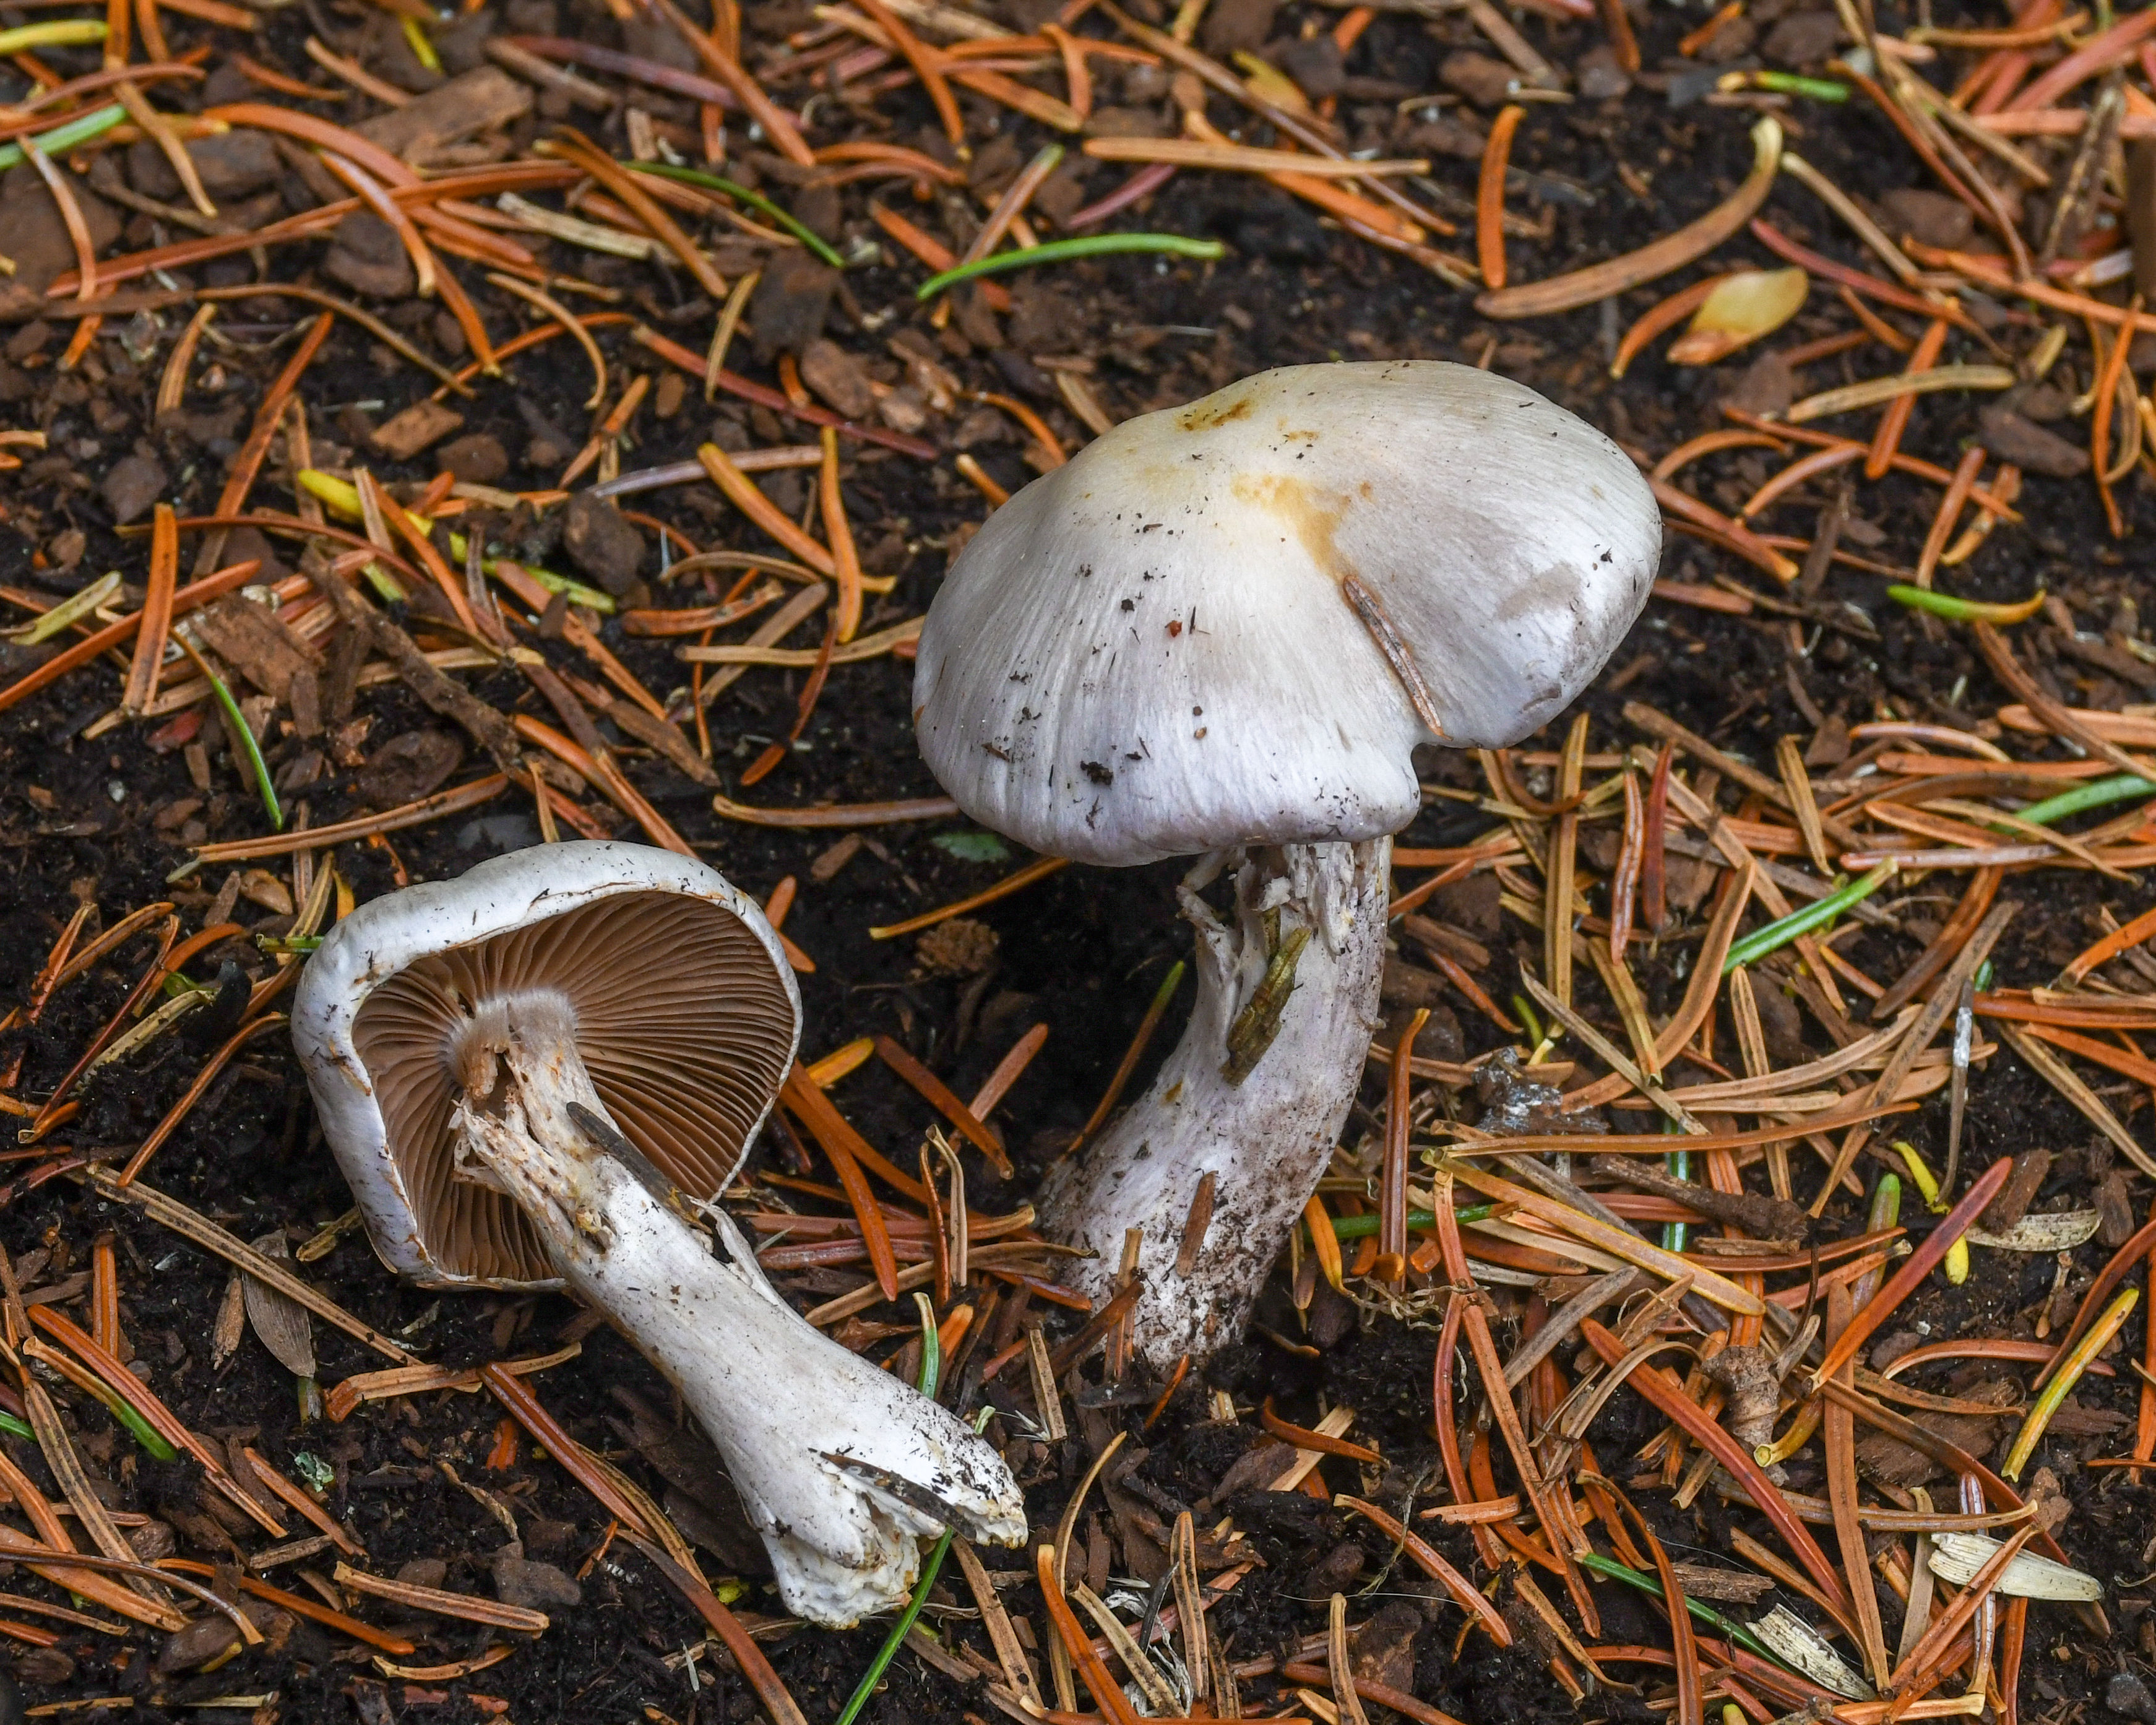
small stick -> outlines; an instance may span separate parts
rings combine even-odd
[[[1152,51],[1194,74],[1219,92],[1264,117],[1279,131],[1317,155],[1336,160],[1348,159],[1324,126],[1267,101],[1234,72],[1167,33],[1137,22],[1107,0],[1101,0],[1100,7],[1123,32]],[[1370,193],[1412,223],[1442,233],[1452,232],[1450,226],[1402,194],[1381,177],[1362,182]]]
[[[1322,1196],[1314,1192],[1304,1207],[1303,1219],[1310,1236],[1316,1263],[1329,1285],[1337,1292],[1343,1289],[1345,1270],[1338,1236],[1323,1205]]]
[[[1697,1645],[1687,1599],[1678,1572],[1654,1531],[1628,1498],[1613,1482],[1604,1482],[1604,1489],[1635,1525],[1645,1543],[1660,1583],[1670,1625],[1676,1687],[1676,1717],[1681,1725],[1701,1725],[1703,1707]]]
[[[1994,906],[1973,932],[1867,1095],[1872,1106],[1882,1109],[1893,1100],[1899,1086],[1930,1040],[1953,1010],[1964,982],[1973,978],[2020,908],[2018,901],[2008,901]]]
[[[338,1562],[332,1576],[338,1584],[352,1591],[386,1599],[412,1609],[531,1634],[544,1632],[550,1621],[545,1614],[536,1610],[372,1575]]]
[[[2062,1060],[2026,1029],[2003,1019],[1998,1023],[2001,1034],[2015,1053],[2049,1082],[2145,1173],[2156,1177],[2156,1164],[2107,1105]]]
[[[768,745],[754,762],[742,773],[740,782],[744,788],[759,783],[782,763],[806,729],[827,681],[836,644],[838,618],[835,608],[827,618],[824,635],[801,690],[793,721],[784,738]]]
[[[1946,1657],[1963,1629],[1967,1627],[1979,1605],[1988,1601],[2007,1566],[2036,1535],[2035,1527],[2023,1527],[1996,1550],[1945,1610],[1939,1612],[1911,1653],[1896,1666],[1890,1679],[1891,1685],[1905,1694],[1924,1683],[1924,1676],[1932,1666]],[[1980,1693],[1984,1676],[1980,1670],[1976,1676],[1976,1686]]]
[[[72,190],[33,136],[26,134],[18,139],[18,146],[40,177],[58,208],[75,253],[78,265],[75,295],[78,305],[86,305],[97,298],[98,275],[95,246],[80,207]]]
[[[36,1024],[53,993],[70,975],[77,973],[68,963],[75,942],[95,907],[95,900],[86,900],[80,905],[54,943],[29,990],[24,1021]],[[167,912],[169,902],[137,911],[128,921],[130,933]],[[95,943],[104,947],[105,941]]]
[[[1492,1413],[1510,1451],[1524,1493],[1532,1505],[1560,1564],[1574,1604],[1590,1634],[1599,1634],[1599,1618],[1574,1558],[1576,1550],[1585,1547],[1584,1535],[1553,1507],[1552,1486],[1538,1466],[1521,1424],[1482,1306],[1471,1301],[1463,1305],[1462,1319]],[[1471,1276],[1460,1240],[1452,1197],[1454,1170],[1440,1168],[1432,1184],[1437,1237],[1448,1280],[1457,1288],[1471,1285]]]
[[[1920,293],[1924,291],[1920,273],[1908,258],[1863,210],[1834,183],[1794,151],[1785,151],[1782,159],[1782,170],[1815,193],[1895,275],[1906,287]]]
[[[117,1357],[116,1351],[125,1345],[121,1338],[116,1254],[113,1235],[107,1230],[98,1235],[92,1250],[91,1334],[97,1345]]]
[[[567,490],[621,437],[640,406],[650,386],[650,375],[640,372],[634,376],[608,413],[562,475],[556,489]],[[613,476],[603,467],[602,478]]]
[[[1109,136],[1088,139],[1083,153],[1092,159],[1268,174],[1287,172],[1304,179],[1342,179],[1363,177],[1404,176],[1428,173],[1430,162],[1419,157],[1389,160],[1334,160],[1306,152],[1206,141],[1204,138],[1157,139],[1142,137]]]
[[[1024,1340],[1038,1414],[1050,1444],[1062,1441],[1067,1434],[1060,1399],[1042,1326],[1034,1323],[1028,1327]]]
[[[42,1455],[81,1527],[106,1557],[132,1563],[140,1560],[95,1491],[49,1395],[26,1368],[21,1380],[23,1402]],[[155,1604],[169,1604],[167,1595],[140,1580],[131,1578],[132,1589]]]
[[[1636,74],[1641,68],[1641,55],[1629,15],[1621,0],[1599,0],[1599,10],[1620,67],[1629,74]]]
[[[596,409],[605,398],[608,387],[608,371],[604,357],[583,321],[552,295],[538,287],[507,275],[490,271],[487,281],[524,300],[554,319],[564,331],[575,339],[594,368],[593,391],[584,404],[588,409]],[[497,359],[506,349],[496,349]]]
[[[1295,1425],[1277,1414],[1273,1409],[1271,1396],[1267,1396],[1260,1409],[1260,1427],[1270,1435],[1297,1449],[1323,1455],[1336,1455],[1368,1466],[1377,1466],[1383,1460],[1378,1451],[1366,1445],[1356,1444],[1326,1430]],[[1338,1419],[1344,1430],[1346,1416],[1338,1409],[1322,1423],[1332,1425]]]
[[[1142,1422],[1142,1430],[1149,1432],[1168,1409],[1188,1376],[1191,1363],[1191,1355],[1186,1352],[1179,1357],[1165,1384]]]
[[[697,457],[722,494],[756,525],[799,560],[824,577],[834,577],[836,565],[831,553],[785,516],[722,449],[708,442],[697,448]]]
[[[175,343],[161,377],[153,416],[157,422],[179,410],[183,403],[189,371],[204,330],[217,311],[216,301],[200,305]]]
[[[236,1625],[248,1623],[242,1612],[208,1588],[168,1574],[149,1564],[73,1552],[54,1519],[52,1530],[59,1538],[42,1543],[0,1525],[0,1552],[57,1585],[120,1614],[162,1628],[186,1625],[186,1620],[168,1609],[152,1605],[129,1590],[105,1580],[100,1571],[151,1580],[181,1589],[232,1619]],[[29,1484],[10,1461],[0,1470],[12,1494],[16,1479]],[[249,1624],[240,1633],[244,1645],[258,1645],[261,1635]],[[54,1512],[30,1486],[30,1495],[49,1518]]]
[[[728,297],[728,285],[707,255],[696,245],[638,180],[582,135],[571,130],[562,137],[544,142],[544,147],[582,168],[621,202],[649,231],[675,254],[711,300],[723,304]],[[783,146],[777,130],[767,127],[773,142]],[[700,52],[707,50],[705,38],[696,36]],[[799,146],[798,134],[793,134],[793,142]]]
[[[1667,806],[1675,747],[1673,740],[1665,739],[1657,752],[1647,793],[1640,870],[1640,906],[1650,932],[1659,933],[1666,924],[1666,863]]]
[[[990,1574],[965,1539],[953,1539],[952,1550],[963,1572],[1003,1671],[1007,1686],[1024,1701],[1042,1704],[1037,1680],[1019,1643],[1009,1612],[1004,1606]]]
[[[496,773],[378,814],[363,816],[299,833],[289,832],[270,837],[200,846],[194,852],[193,866],[284,856],[300,849],[321,849],[421,824],[478,806],[502,794],[510,783],[506,774]]]
[[[2004,875],[1999,868],[1980,868],[1974,872],[1970,882],[1941,933],[1912,966],[1873,1005],[1871,1014],[1875,1020],[1889,1020],[1938,973],[1963,947],[1969,932],[1979,924],[1989,910]]]

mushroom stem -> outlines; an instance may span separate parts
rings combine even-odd
[[[1378,1014],[1391,839],[1215,851],[1183,879],[1178,896],[1197,934],[1198,999],[1183,1037],[1144,1096],[1085,1153],[1052,1172],[1042,1198],[1044,1225],[1052,1234],[1095,1255],[1071,1266],[1082,1288],[1097,1301],[1112,1290],[1128,1229],[1142,1230],[1138,1263],[1145,1284],[1132,1312],[1132,1342],[1140,1358],[1164,1370],[1186,1352],[1200,1358],[1239,1338],[1279,1249],[1327,1165],[1358,1083]],[[1199,895],[1223,874],[1231,876],[1234,908],[1224,921]],[[1202,1182],[1211,1179],[1210,1216],[1193,1215]]]
[[[810,1327],[770,1288],[743,1237],[723,1214],[710,1212],[720,1243],[716,1257],[685,1199],[613,1125],[576,1049],[574,1014],[564,997],[538,990],[482,1005],[464,1022],[450,1053],[463,1091],[450,1122],[459,1175],[506,1193],[531,1219],[568,1286],[604,1313],[675,1385],[722,1456],[749,1520],[765,1541],[788,1609],[817,1623],[840,1628],[903,1603],[918,1570],[917,1538],[939,1535],[948,1523],[973,1539],[1017,1544],[1027,1532],[1022,1497],[999,1455],[951,1413]]]

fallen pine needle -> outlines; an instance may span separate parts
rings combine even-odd
[[[547,1615],[536,1610],[438,1589],[405,1583],[357,1570],[340,1561],[333,1570],[333,1579],[341,1587],[415,1609],[529,1634],[541,1634],[550,1625]]]
[[[915,932],[1015,893],[1066,866],[1069,859],[1042,856],[993,885],[965,898],[894,924],[873,927],[868,931],[871,938],[882,941]]]

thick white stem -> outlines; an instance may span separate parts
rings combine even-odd
[[[1130,1228],[1143,1230],[1139,1263],[1146,1283],[1134,1311],[1133,1342],[1140,1356],[1163,1370],[1187,1352],[1199,1359],[1240,1338],[1265,1278],[1329,1160],[1358,1083],[1378,1015],[1389,876],[1390,839],[1216,854],[1187,876],[1179,894],[1196,932],[1197,1000],[1183,1037],[1145,1095],[1093,1143],[1052,1173],[1041,1199],[1045,1228],[1056,1237],[1093,1251],[1070,1272],[1096,1302],[1111,1293]],[[1309,932],[1270,1043],[1239,1083],[1227,1071],[1229,1036],[1266,978],[1269,961],[1305,929]],[[1235,907],[1224,922],[1198,896],[1224,872],[1231,872]],[[1193,1246],[1193,1207],[1207,1175],[1213,1178],[1210,1219]]]
[[[954,1415],[810,1327],[771,1289],[738,1230],[718,1215],[719,1257],[685,1215],[680,1199],[613,1126],[577,1054],[566,1001],[535,995],[482,1009],[455,1051],[466,1091],[454,1117],[459,1158],[468,1175],[508,1192],[536,1223],[560,1273],[580,1296],[604,1312],[675,1385],[724,1459],[749,1519],[765,1540],[787,1608],[807,1620],[839,1628],[902,1604],[918,1571],[918,1542],[953,1523],[968,1538],[1014,1545],[1027,1532],[1023,1497],[998,1454]]]

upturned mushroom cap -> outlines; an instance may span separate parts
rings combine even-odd
[[[963,551],[932,604],[920,641],[914,696],[918,741],[932,773],[973,818],[1039,850],[1101,864],[1132,864],[1235,844],[1359,840],[1398,831],[1420,806],[1410,752],[1418,743],[1502,747],[1533,731],[1573,700],[1604,663],[1645,603],[1660,556],[1660,517],[1647,482],[1609,439],[1522,384],[1455,363],[1389,362],[1282,368],[1251,377],[1193,404],[1125,422],[1001,506]],[[1389,629],[1404,676],[1378,643]],[[1424,714],[1409,689],[1417,675],[1428,691]]]
[[[608,1112],[631,1142],[686,1194],[711,1199],[723,1188],[767,1113],[796,1050],[800,1004],[791,972],[761,911],[710,867],[662,850],[603,841],[541,845],[480,864],[456,880],[418,886],[366,904],[337,926],[308,961],[294,1009],[293,1035],[331,1145],[357,1199],[377,1250],[391,1269],[425,1284],[522,1288],[560,1285],[532,1224],[506,1194],[456,1175],[450,1138],[458,1041],[508,998],[547,993],[565,999],[574,1018],[577,1050]]]

